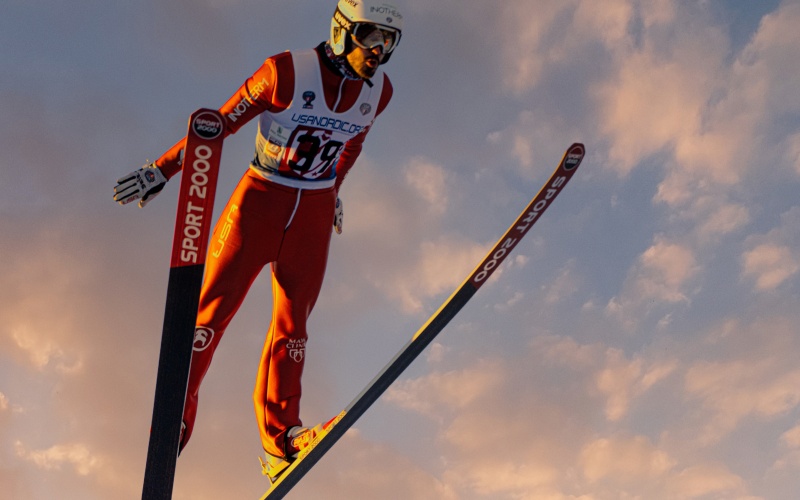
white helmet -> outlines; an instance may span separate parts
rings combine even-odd
[[[378,0],[339,0],[338,4],[331,23],[331,30],[330,45],[334,53],[338,56],[351,52],[353,43],[367,49],[382,46],[384,55],[382,63],[387,62],[393,50],[399,43],[402,31],[403,17],[395,6],[389,3]]]

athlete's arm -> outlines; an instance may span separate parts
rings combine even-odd
[[[371,126],[355,136],[346,143],[338,161],[336,167],[336,173],[335,186],[337,193],[345,177],[352,167],[363,149],[363,144]],[[376,117],[381,114],[388,104],[393,94],[393,88],[388,77],[384,73],[384,80],[383,89],[376,113]]]
[[[258,70],[250,77],[244,83],[219,109],[225,121],[224,135],[227,136],[236,132],[245,124],[266,110],[280,111],[288,107],[292,97],[294,82],[294,72],[291,57],[288,52],[268,58]],[[185,136],[154,162],[157,166],[168,180],[181,170],[181,154],[186,142]]]

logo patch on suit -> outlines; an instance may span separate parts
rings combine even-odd
[[[305,109],[313,109],[314,107],[312,103],[316,98],[316,94],[312,91],[307,91],[303,93],[302,97],[305,102],[302,107]]]
[[[211,344],[213,340],[215,334],[214,330],[206,327],[197,327],[195,330],[194,341],[193,346],[193,350],[198,352],[206,350]]]
[[[372,108],[370,104],[368,103],[362,103],[360,107],[360,111],[362,115],[366,115],[371,112]]]
[[[297,363],[299,363],[304,359],[306,339],[299,339],[297,340],[290,340],[287,344],[287,350],[290,358]]]

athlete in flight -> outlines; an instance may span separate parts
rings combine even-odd
[[[309,50],[283,52],[268,58],[219,110],[225,120],[225,135],[233,134],[253,118],[258,120],[254,158],[230,198],[211,237],[200,301],[187,395],[185,401],[180,449],[184,448],[191,437],[197,410],[199,389],[217,346],[254,280],[264,266],[271,263],[273,279],[273,316],[264,344],[253,397],[261,440],[266,454],[265,473],[273,481],[324,426],[304,427],[300,418],[301,377],[304,366],[308,318],[321,290],[333,226],[340,234],[342,227],[342,207],[337,195],[342,182],[359,155],[370,127],[392,98],[392,84],[382,70],[400,41],[403,17],[394,5],[376,0],[339,0],[331,24],[330,39]],[[119,179],[113,198],[122,205],[138,199],[143,208],[180,169],[185,137],[151,164]]]

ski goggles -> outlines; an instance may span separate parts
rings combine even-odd
[[[353,27],[351,34],[353,43],[360,48],[367,50],[371,50],[377,47],[381,47],[384,55],[392,52],[399,42],[400,34],[398,30],[391,28],[383,27],[370,23],[356,23]]]

